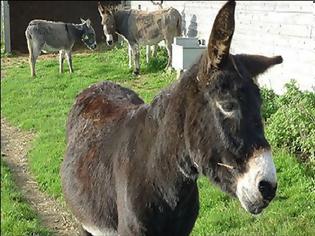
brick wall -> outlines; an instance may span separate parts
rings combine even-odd
[[[278,55],[282,55],[284,60],[283,64],[274,67],[259,78],[259,83],[273,89],[278,93],[283,93],[283,85],[291,79],[297,80],[301,89],[308,90],[315,89],[315,4],[311,1],[238,1],[236,8],[236,27],[231,47],[231,52],[235,54],[239,53],[260,54],[268,56]],[[186,32],[191,20],[195,14],[197,26],[197,37],[200,38],[208,39],[214,19],[219,9],[225,3],[222,1],[164,1],[163,6],[165,8],[169,6],[175,7],[180,12],[185,11]],[[140,4],[142,10],[154,10],[158,8],[149,1],[131,1],[131,8],[137,8]]]

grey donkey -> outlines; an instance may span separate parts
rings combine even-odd
[[[93,28],[89,19],[85,20],[81,19],[81,24],[48,21],[44,20],[32,20],[29,24],[25,32],[29,53],[29,61],[31,69],[31,74],[34,78],[35,74],[35,64],[38,57],[41,53],[41,51],[48,52],[59,51],[59,69],[60,73],[63,73],[63,63],[65,55],[69,66],[70,73],[73,73],[72,61],[72,57],[71,52],[74,45],[76,41],[82,40],[87,47],[93,51],[96,47],[96,39],[95,32]]]

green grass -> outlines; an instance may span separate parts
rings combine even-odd
[[[29,206],[25,201],[13,181],[9,168],[1,160],[1,235],[6,236],[29,235],[51,235],[50,231],[49,231],[41,226],[37,216],[33,210]]]
[[[146,102],[150,102],[156,93],[175,79],[175,73],[166,72],[162,70],[166,63],[165,51],[161,50],[158,53],[158,58],[151,61],[149,65],[144,64],[144,54],[142,50],[141,76],[137,79],[132,76],[127,64],[128,60],[126,47],[106,52],[97,52],[87,55],[74,56],[73,62],[75,72],[71,76],[67,71],[62,75],[58,75],[58,65],[57,60],[40,60],[37,64],[37,79],[30,78],[30,70],[27,63],[14,63],[10,66],[6,65],[5,73],[6,79],[1,82],[1,110],[3,115],[15,125],[24,129],[36,131],[37,135],[29,155],[31,170],[43,191],[62,201],[59,173],[59,169],[65,149],[65,124],[68,112],[74,101],[76,94],[93,83],[104,80],[110,80],[135,90]],[[274,154],[278,172],[279,184],[278,195],[269,208],[261,215],[257,217],[252,217],[241,208],[239,202],[229,197],[208,183],[204,177],[199,180],[201,207],[199,216],[192,235],[242,235],[246,234],[253,235],[315,235],[314,227],[315,223],[315,195],[314,191],[315,187],[314,172],[307,173],[304,166],[296,162],[294,157],[281,150]]]

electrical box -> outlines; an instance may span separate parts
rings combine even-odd
[[[174,42],[172,45],[172,67],[177,70],[184,70],[189,69],[192,64],[199,58],[204,51],[206,47],[205,45],[200,44],[200,41],[205,41],[203,40],[199,40],[196,38],[174,37]]]

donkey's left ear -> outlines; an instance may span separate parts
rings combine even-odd
[[[251,77],[255,77],[260,74],[263,73],[271,67],[275,65],[280,64],[283,62],[283,58],[281,56],[267,57],[259,55],[258,55],[239,54],[234,56],[246,69],[249,73]]]
[[[85,23],[85,20],[81,18],[80,17],[81,23]]]
[[[86,20],[86,24],[89,28],[91,25],[91,20],[89,19]]]
[[[235,1],[228,1],[221,9],[217,15],[214,22],[210,36],[208,44],[209,69],[214,68],[219,68],[225,61],[228,58],[230,47],[231,42],[235,27],[235,22],[234,18],[235,6],[236,5]]]

